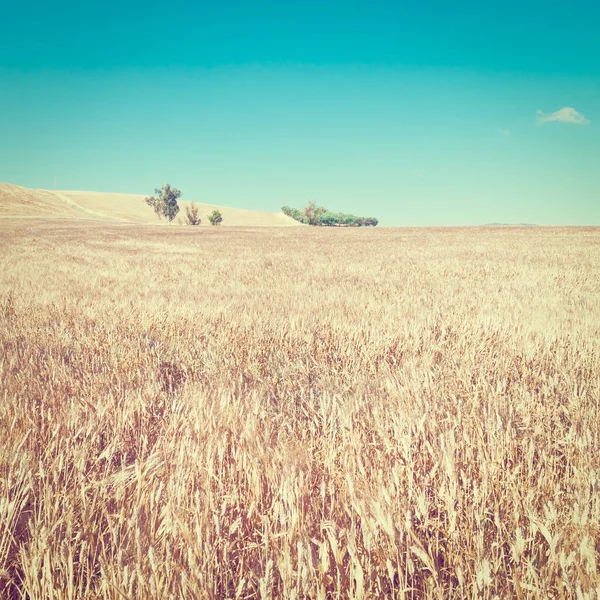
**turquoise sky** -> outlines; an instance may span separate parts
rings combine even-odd
[[[167,181],[181,189],[186,199],[260,210],[277,210],[283,205],[302,207],[311,198],[333,210],[378,217],[382,225],[467,225],[491,222],[600,225],[600,2],[569,4],[562,2],[309,2],[108,2],[91,4],[71,1],[15,3],[3,7],[0,41],[0,181],[45,188],[71,189],[149,193]]]

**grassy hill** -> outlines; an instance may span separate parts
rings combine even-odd
[[[6,183],[0,183],[0,217],[23,218],[70,218],[103,220],[115,222],[166,224],[166,220],[159,220],[150,207],[144,204],[144,194],[129,194],[86,191],[61,191],[37,190]],[[202,226],[210,226],[207,215],[217,208],[223,214],[223,226],[300,226],[298,222],[280,212],[267,212],[225,207],[212,204],[197,203],[202,219]],[[179,201],[180,210],[179,217],[183,220],[188,201]]]

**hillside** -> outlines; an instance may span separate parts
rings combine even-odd
[[[44,190],[36,190],[5,183],[0,183],[0,217],[17,217],[22,218],[45,217],[68,218],[92,218],[90,214],[86,212],[84,208],[57,193]]]
[[[62,191],[37,190],[6,183],[0,183],[0,217],[9,218],[75,218],[137,223],[166,224],[166,220],[159,220],[150,207],[144,203],[145,195],[83,191]],[[298,222],[280,212],[266,212],[226,207],[203,203],[197,203],[203,222],[201,226],[209,226],[207,215],[217,208],[223,214],[223,226],[300,226]],[[179,200],[180,210],[179,216],[183,219],[186,206],[191,202]]]

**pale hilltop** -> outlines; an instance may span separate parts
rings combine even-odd
[[[33,189],[0,182],[0,218],[70,218],[103,220],[115,222],[166,224],[166,220],[159,220],[151,208],[144,201],[145,195],[85,191],[47,190]],[[202,227],[210,225],[206,216],[217,208],[223,216],[223,226],[300,226],[301,224],[281,212],[266,212],[227,207],[196,202],[202,221]],[[184,219],[186,207],[190,201],[179,200],[180,211],[176,221]]]

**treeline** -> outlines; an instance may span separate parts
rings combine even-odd
[[[376,226],[378,222],[377,218],[367,217],[359,217],[351,214],[330,212],[325,207],[319,207],[312,201],[302,210],[286,206],[282,207],[282,212],[287,215],[302,223],[315,226],[340,226],[351,227]]]

